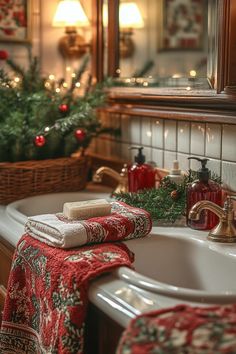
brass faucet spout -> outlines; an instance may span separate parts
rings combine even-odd
[[[101,182],[102,180],[103,175],[107,175],[114,179],[119,183],[113,193],[128,192],[128,178],[127,165],[125,164],[122,169],[120,173],[119,173],[111,168],[109,167],[103,166],[99,168],[98,169],[95,173],[93,177],[93,181],[96,182]]]
[[[189,213],[189,218],[193,220],[199,220],[201,212],[205,209],[209,210],[216,214],[220,219],[226,218],[226,211],[216,204],[210,201],[199,201],[192,207]]]
[[[236,242],[236,228],[234,224],[234,213],[232,199],[236,199],[234,196],[228,196],[223,208],[216,204],[210,201],[205,201],[207,200],[197,202],[191,209],[189,213],[189,218],[193,220],[199,220],[202,210],[206,209],[211,211],[216,214],[219,218],[219,223],[210,231],[208,235],[208,239],[212,241],[225,242]]]

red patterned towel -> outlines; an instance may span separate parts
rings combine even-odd
[[[84,323],[88,299],[87,294],[89,281],[102,273],[110,271],[116,267],[124,265],[131,266],[133,256],[124,244],[106,243],[83,247],[78,249],[64,250],[51,247],[32,238],[25,234],[19,242],[15,253],[8,285],[8,289],[3,316],[3,320],[0,335],[0,353],[7,354],[13,353],[20,354],[37,354],[41,353],[54,354],[83,354],[83,343]]]
[[[47,214],[30,217],[28,222],[26,223],[25,232],[33,237],[50,245],[55,247],[68,248],[80,246],[89,243],[105,242],[125,240],[146,236],[151,231],[152,223],[149,213],[142,209],[133,207],[121,202],[112,202],[111,215],[93,218],[86,220],[69,220],[64,218],[62,214]]]
[[[221,353],[236,354],[236,304],[231,305],[217,306],[204,308],[202,307],[192,307],[185,305],[179,305],[173,308],[165,309],[141,315],[133,320],[123,334],[117,350],[117,354],[190,354],[217,354]]]

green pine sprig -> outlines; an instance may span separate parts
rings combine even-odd
[[[197,176],[197,171],[189,170],[183,180],[182,184],[177,184],[171,180],[168,176],[164,177],[161,182],[159,188],[155,189],[147,189],[140,191],[136,193],[131,192],[125,193],[113,193],[116,200],[122,201],[132,206],[144,209],[150,213],[152,220],[158,222],[162,221],[170,223],[173,223],[185,215],[186,211],[186,193],[187,185],[195,180]],[[222,183],[220,177],[213,173],[212,179],[218,183]]]

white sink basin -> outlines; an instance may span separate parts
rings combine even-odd
[[[125,242],[129,249],[135,253],[135,271],[125,267],[120,267],[108,276],[101,277],[91,284],[89,295],[91,301],[116,320],[122,317],[120,325],[127,325],[129,319],[142,312],[162,307],[171,306],[180,302],[199,304],[236,303],[236,284],[235,280],[236,260],[236,245],[215,243],[206,240],[207,232],[192,230],[186,227],[153,227],[149,238],[130,240]],[[109,193],[102,193],[81,191],[77,193],[58,193],[32,197],[9,204],[6,208],[6,217],[3,221],[5,235],[11,227],[5,227],[6,219],[12,220],[12,224],[20,226],[17,238],[14,239],[15,245],[22,234],[23,226],[28,216],[46,213],[53,213],[62,211],[63,203],[69,201],[86,200],[100,198],[109,198]]]
[[[191,230],[187,228],[163,228],[153,227],[151,236],[145,239],[141,239],[131,240],[126,243],[130,250],[135,253],[134,271],[125,267],[121,267],[116,271],[116,275],[123,280],[141,288],[156,293],[173,297],[176,297],[192,301],[211,303],[223,303],[236,302],[236,284],[235,280],[236,260],[236,245],[232,245],[216,244],[206,240],[206,233]]]

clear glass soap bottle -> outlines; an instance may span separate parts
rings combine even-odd
[[[212,212],[208,210],[204,210],[201,212],[200,219],[197,221],[188,218],[189,212],[193,205],[202,200],[207,200],[215,203],[222,207],[222,189],[220,185],[216,182],[210,179],[211,175],[210,170],[206,166],[208,159],[202,159],[195,157],[190,157],[187,159],[194,159],[200,162],[202,166],[197,172],[197,179],[187,186],[187,192],[187,209],[186,207],[187,225],[192,228],[199,230],[209,230],[216,226],[220,219]]]

